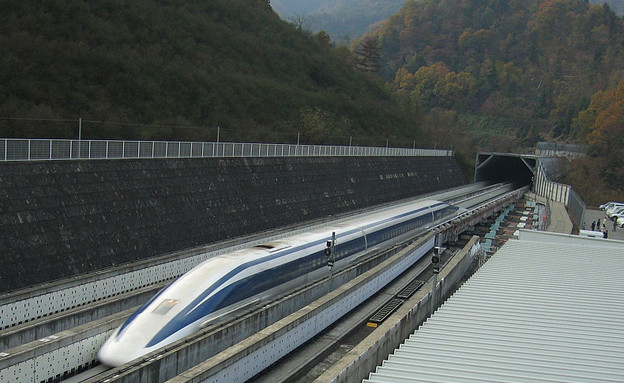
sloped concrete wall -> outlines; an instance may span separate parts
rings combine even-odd
[[[24,287],[208,243],[388,202],[461,185],[465,182],[453,157],[293,157],[288,158],[227,158],[65,161],[0,163],[0,292]]]

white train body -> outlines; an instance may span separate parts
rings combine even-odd
[[[241,307],[285,292],[329,273],[328,260],[334,260],[334,268],[341,268],[363,255],[372,251],[389,247],[418,232],[428,228],[441,219],[455,214],[458,208],[439,201],[427,200],[405,204],[362,217],[355,218],[333,226],[291,236],[271,243],[210,258],[194,268],[163,289],[132,315],[112,334],[99,351],[98,357],[102,363],[111,366],[119,366],[194,333],[205,325],[214,321]],[[337,235],[331,256],[325,255],[326,243],[332,239],[332,231]]]

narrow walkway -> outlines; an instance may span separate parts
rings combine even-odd
[[[561,203],[550,201],[550,207],[551,211],[550,218],[546,231],[550,232],[568,234],[572,234],[573,225],[566,210],[565,206]]]

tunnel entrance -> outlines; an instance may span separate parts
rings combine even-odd
[[[516,183],[520,186],[531,185],[533,181],[533,177],[536,170],[537,157],[532,155],[526,155],[502,153],[478,153],[475,168],[475,182],[479,182],[483,181],[495,183],[502,182],[512,182]]]

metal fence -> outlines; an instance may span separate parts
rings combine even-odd
[[[0,139],[0,161],[66,160],[73,159],[112,159],[165,158],[220,157],[272,157],[295,156],[452,156],[454,151],[448,150],[415,149],[403,148],[345,146],[309,145],[253,143],[197,142],[92,140],[27,139]]]
[[[588,146],[584,145],[570,144],[555,143],[549,142],[538,142],[535,154],[539,156],[544,156],[563,157],[574,158],[583,157],[587,154]]]

